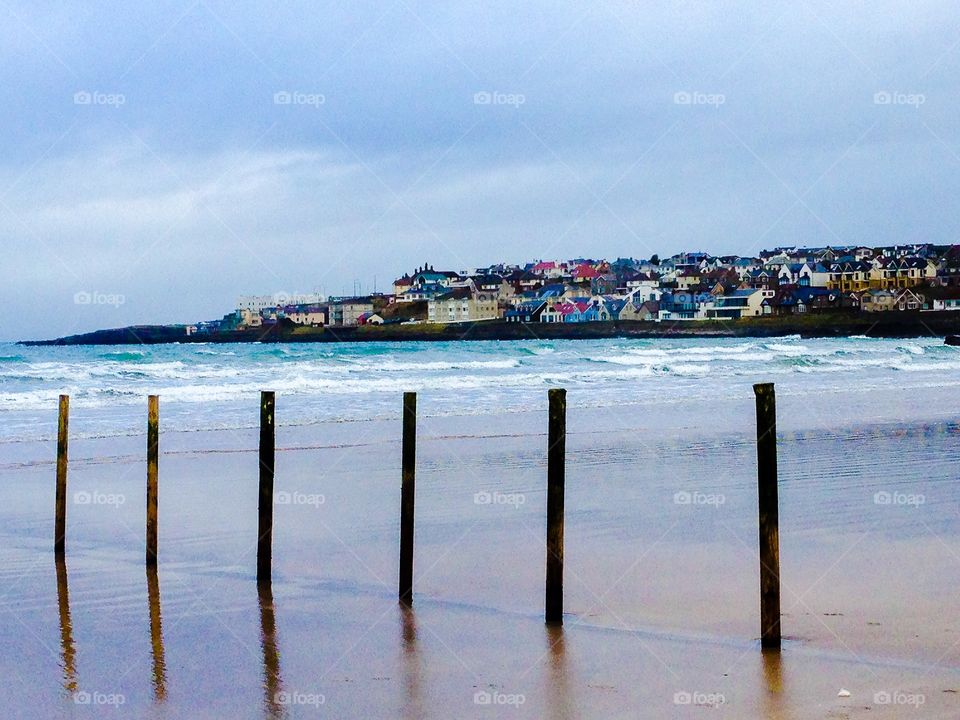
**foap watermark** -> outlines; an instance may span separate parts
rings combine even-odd
[[[673,98],[674,104],[679,105],[709,106],[716,107],[724,105],[726,101],[726,95],[718,93],[707,93],[699,91],[679,91],[674,93]]]
[[[91,492],[85,491],[75,492],[73,498],[75,505],[101,505],[114,507],[118,508],[125,504],[125,495],[117,493],[106,493],[95,491]]]
[[[505,505],[512,506],[517,509],[525,503],[525,495],[521,493],[504,493],[497,491],[490,492],[486,491],[479,491],[472,496],[476,505]]]
[[[716,692],[690,691],[679,691],[674,694],[673,699],[674,705],[683,705],[705,707],[718,707],[726,703],[726,699],[724,694]]]
[[[679,491],[673,495],[673,502],[678,505],[686,505],[709,506],[718,508],[726,502],[725,495],[718,493],[705,493],[697,491]]]
[[[877,91],[872,98],[875,105],[885,105],[908,106],[918,108],[926,102],[926,95],[919,93],[908,93],[896,91]]]
[[[282,90],[274,93],[273,98],[274,105],[280,105],[303,106],[317,108],[326,103],[326,98],[324,94],[318,93],[310,93],[299,91],[292,91]]]
[[[509,706],[518,707],[524,704],[526,699],[525,695],[516,693],[504,693],[497,691],[490,691],[482,690],[474,693],[473,699],[474,705],[495,706]]]
[[[321,304],[325,301],[325,297],[315,292],[311,293],[295,292],[280,290],[272,294],[270,298],[276,307],[280,307],[288,305]]]
[[[74,294],[73,299],[75,305],[105,305],[115,307],[119,307],[125,304],[126,300],[124,294],[112,293],[107,293],[96,291],[79,291]]]
[[[120,93],[109,93],[97,91],[92,91],[82,90],[74,93],[73,98],[74,105],[97,106],[104,106],[117,108],[123,106],[126,102],[126,98],[124,94]]]
[[[917,508],[926,503],[926,498],[924,494],[916,493],[908,493],[897,491],[880,491],[874,494],[873,499],[874,504],[884,506],[903,506]]]
[[[105,706],[109,706],[118,707],[125,704],[126,700],[125,695],[118,693],[108,693],[96,691],[91,692],[87,691],[79,691],[73,695],[74,703],[78,705]]]
[[[296,691],[279,691],[274,694],[274,702],[279,705],[286,706],[311,706],[316,708],[325,704],[326,700],[325,695],[321,693],[304,692]]]
[[[907,693],[899,690],[889,691],[883,690],[875,693],[873,697],[874,703],[878,705],[911,706],[917,709],[926,703],[926,697],[924,694],[914,693]]]
[[[476,105],[501,105],[510,106],[518,108],[526,102],[525,95],[518,93],[508,93],[497,91],[479,91],[473,94],[473,103]]]
[[[309,493],[280,491],[274,494],[274,500],[276,504],[283,505],[304,505],[318,507],[326,503],[324,494]]]

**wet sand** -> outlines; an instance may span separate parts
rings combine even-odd
[[[960,713],[960,489],[956,484],[959,429],[932,399],[926,421],[894,419],[895,411],[846,397],[833,412],[799,413],[817,401],[785,395],[781,403],[781,546],[785,645],[779,656],[758,649],[755,465],[751,405],[705,407],[590,409],[571,404],[568,443],[565,625],[561,631],[542,624],[545,490],[545,414],[431,418],[427,402],[420,429],[414,610],[406,611],[395,603],[399,514],[399,425],[391,422],[279,429],[276,490],[289,495],[275,510],[274,583],[259,593],[254,579],[256,532],[256,432],[163,433],[160,473],[160,567],[152,578],[142,566],[145,467],[140,436],[75,444],[69,494],[87,493],[90,503],[69,505],[66,566],[56,566],[52,551],[52,467],[16,461],[37,454],[23,447],[5,454],[0,476],[0,661],[0,701],[13,717],[770,717],[774,718],[955,717]],[[714,410],[722,422],[703,426]]]

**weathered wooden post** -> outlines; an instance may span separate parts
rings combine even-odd
[[[780,585],[778,502],[775,389],[772,383],[754,385],[756,400],[759,516],[760,599],[761,621],[761,647],[779,649],[781,645]]]
[[[65,550],[67,487],[68,453],[69,395],[59,395],[58,435],[56,471],[55,512],[55,556],[64,556]]]
[[[412,605],[414,530],[416,443],[416,429],[417,397],[415,392],[406,392],[403,396],[402,443],[402,476],[401,499],[400,540],[399,601],[408,606]]]
[[[261,396],[260,414],[259,473],[259,502],[258,525],[257,566],[257,582],[269,582],[271,578],[273,509],[275,454],[275,393],[271,391],[262,391]]]
[[[547,623],[562,624],[563,608],[563,549],[564,511],[566,390],[562,389],[552,389],[548,391],[549,404],[547,498],[546,574],[545,599],[545,619]]]
[[[151,394],[148,398],[147,446],[147,480],[146,503],[146,565],[152,567],[157,565],[158,549],[158,467],[159,445],[159,397]]]

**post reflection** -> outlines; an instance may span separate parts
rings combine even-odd
[[[417,718],[423,717],[421,683],[421,667],[418,649],[418,632],[415,612],[411,607],[401,604],[397,606],[400,614],[402,636],[402,664],[404,675],[404,717]]]
[[[548,645],[547,665],[548,671],[546,700],[547,704],[547,715],[552,718],[578,717],[579,714],[575,706],[575,700],[571,697],[568,681],[569,673],[565,643],[566,637],[562,626],[549,624],[544,626]]]
[[[263,680],[265,713],[268,718],[282,718],[284,709],[282,683],[279,654],[276,635],[275,612],[271,584],[267,582],[258,583],[258,594],[261,629],[261,644],[264,676]]]
[[[774,650],[762,650],[762,657],[764,682],[763,705],[764,717],[774,720],[783,720],[791,716],[787,711],[783,696],[784,687],[782,669],[782,656],[780,651]]]
[[[68,577],[65,559],[59,555],[56,559],[56,569],[59,621],[60,628],[63,677],[63,686],[71,695],[77,691],[77,682],[75,660],[75,648],[73,639],[69,600]]]
[[[158,573],[155,567],[147,567],[147,582],[150,622],[150,626],[152,661],[152,678],[155,702],[162,703],[166,697],[166,672],[165,657],[162,633],[162,626],[159,583]]]

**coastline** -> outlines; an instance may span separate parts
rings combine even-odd
[[[144,345],[178,343],[293,343],[506,340],[539,340],[632,338],[647,339],[658,338],[777,337],[797,335],[804,338],[865,336],[872,337],[906,337],[946,336],[960,333],[960,313],[949,311],[935,312],[833,313],[740,319],[733,321],[678,321],[673,323],[634,321],[606,321],[582,323],[513,323],[501,321],[483,321],[467,323],[363,326],[333,326],[313,328],[279,324],[267,328],[187,335],[184,326],[158,325],[115,328],[45,340],[23,340],[16,344],[28,346],[71,345]]]

